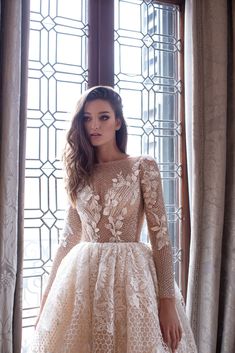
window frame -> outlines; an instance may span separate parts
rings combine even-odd
[[[88,52],[88,88],[99,84],[114,86],[114,39],[113,35],[114,31],[114,0],[88,0],[88,17],[89,29]],[[180,107],[179,116],[182,129],[182,134],[179,147],[182,174],[180,180],[180,204],[182,208],[182,218],[180,224],[180,242],[179,247],[182,251],[181,255],[179,283],[183,295],[186,301],[189,256],[190,234],[189,201],[187,177],[187,158],[186,149],[185,126],[184,95],[184,88],[182,84],[182,92],[180,96]],[[182,51],[180,55],[179,69],[182,82],[184,82],[184,47],[183,43],[184,33],[184,1],[177,0],[159,1],[153,0],[152,3],[165,4],[174,4],[180,6],[180,37],[182,40]]]
[[[88,87],[99,85],[107,85],[114,86],[115,73],[114,68],[114,0],[88,0],[88,24],[89,28],[88,51]],[[180,37],[182,41],[182,50],[180,54],[179,67],[179,73],[182,84],[182,93],[180,94],[179,103],[180,108],[179,115],[179,119],[182,127],[181,136],[179,139],[179,147],[178,151],[180,155],[181,167],[180,188],[180,206],[182,210],[181,215],[179,234],[180,264],[179,286],[180,286],[183,296],[186,302],[188,274],[189,258],[190,236],[190,224],[189,201],[187,174],[187,164],[186,141],[185,131],[184,86],[184,33],[184,0],[176,0],[160,1],[152,0],[152,3],[176,5],[179,6],[180,16]],[[24,325],[24,328],[29,327]]]

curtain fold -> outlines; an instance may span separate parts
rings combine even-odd
[[[235,353],[234,333],[235,329],[235,229],[234,219],[235,211],[235,195],[234,178],[235,166],[234,153],[235,149],[234,140],[235,133],[234,126],[234,39],[234,5],[232,0],[186,0],[185,17],[185,88],[186,136],[190,201],[191,233],[190,260],[188,286],[187,309],[200,353]]]
[[[226,184],[225,201],[224,224],[223,235],[222,258],[221,272],[219,318],[217,353],[220,352],[235,352],[235,74],[234,70],[235,46],[235,5],[234,1],[229,1],[227,10],[228,16],[228,70],[227,83],[228,87],[227,104],[227,148],[226,171]]]
[[[0,65],[1,63],[0,86],[0,170],[1,175],[0,182],[0,353],[21,353],[22,302],[22,273],[23,251],[23,222],[24,200],[24,188],[26,113],[28,46],[29,18],[29,0],[1,0],[1,30],[0,34],[1,48]]]

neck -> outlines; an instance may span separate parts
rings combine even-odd
[[[100,163],[107,162],[124,158],[126,155],[126,154],[121,152],[118,148],[117,146],[112,149],[102,148],[102,146],[100,147],[95,149],[96,157],[97,162]]]

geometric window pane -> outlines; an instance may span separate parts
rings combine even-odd
[[[182,41],[179,30],[179,8],[175,5],[163,5],[156,2],[134,0],[130,1],[120,0],[115,0],[115,30],[114,34],[115,44],[115,87],[120,93],[123,98],[124,111],[128,126],[128,153],[135,155],[142,154],[150,154],[157,160],[161,172],[164,196],[168,219],[169,231],[173,247],[175,267],[175,276],[178,283],[181,263],[180,233],[181,225],[181,207],[180,203],[181,163],[179,150],[181,137],[181,127],[179,111],[181,94],[181,79],[179,69],[180,55],[182,55]],[[142,240],[147,241],[147,231],[145,226],[142,236]],[[130,18],[135,18],[135,21],[130,21]]]
[[[65,140],[65,131],[68,126],[70,115],[80,94],[87,88],[87,57],[88,35],[88,5],[86,0],[30,0],[30,33],[29,44],[28,97],[27,124],[25,182],[25,218],[23,304],[23,336],[22,353],[27,352],[34,323],[39,310],[41,296],[48,276],[59,237],[59,233],[63,225],[64,211],[66,204],[66,194],[64,188],[61,161],[62,150]]]

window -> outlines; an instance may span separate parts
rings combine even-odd
[[[26,154],[25,203],[25,225],[23,297],[23,352],[27,351],[27,340],[32,333],[40,302],[40,298],[50,269],[53,256],[59,237],[59,230],[62,226],[65,205],[64,201],[65,197],[62,179],[61,166],[61,147],[64,143],[64,131],[67,127],[67,123],[69,118],[68,113],[80,94],[87,88],[87,47],[88,41],[87,0],[73,1],[74,0],[59,1],[31,0],[29,72],[27,131]]]
[[[73,108],[78,97],[89,85],[100,84],[113,84],[123,97],[124,111],[127,120],[129,137],[128,154],[151,154],[157,159],[163,179],[164,194],[168,216],[169,228],[174,250],[176,278],[184,292],[187,272],[186,226],[187,196],[185,165],[183,122],[183,103],[182,82],[183,76],[182,49],[183,7],[170,0],[166,3],[148,0],[111,0],[100,2],[92,0],[31,0],[28,108],[26,154],[25,205],[25,242],[23,308],[23,353],[27,351],[27,337],[30,337],[39,308],[41,296],[51,265],[55,249],[59,239],[59,232],[63,225],[65,198],[60,159],[70,112]],[[98,50],[98,41],[100,37],[102,50]],[[143,233],[143,240],[146,240],[146,229]]]
[[[182,198],[183,183],[185,176],[183,171],[186,166],[182,149],[184,144],[183,137],[183,117],[182,113],[183,103],[182,80],[183,74],[182,57],[183,53],[182,42],[183,33],[181,29],[183,21],[181,7],[175,4],[163,4],[157,1],[115,0],[114,19],[115,46],[114,53],[114,79],[115,87],[120,93],[123,98],[126,118],[128,125],[129,154],[150,154],[155,157],[158,162],[163,180],[164,197],[167,209],[169,230],[172,242],[175,262],[175,277],[185,295],[185,282],[182,263],[182,257],[187,255],[181,251],[185,235],[183,215],[187,206]],[[184,257],[184,266],[187,259]],[[133,22],[128,19],[135,18]]]

